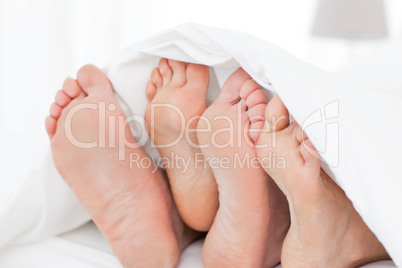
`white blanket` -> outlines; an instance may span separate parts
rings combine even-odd
[[[402,141],[399,137],[402,130],[402,100],[388,91],[374,90],[368,91],[359,87],[359,81],[353,81],[353,89],[348,81],[339,76],[332,75],[302,62],[274,45],[245,34],[233,31],[211,28],[193,24],[186,24],[152,37],[131,46],[109,64],[105,70],[113,85],[119,100],[126,115],[144,115],[146,103],[144,90],[151,72],[161,57],[165,57],[188,62],[201,63],[212,67],[213,73],[209,94],[209,103],[215,98],[223,81],[232,71],[241,66],[261,85],[280,95],[285,104],[297,121],[307,127],[306,132],[327,163],[324,167],[344,190],[366,223],[384,245],[397,265],[402,266],[402,193],[402,174],[400,150],[402,149]],[[89,217],[57,173],[49,154],[42,167],[29,176],[14,195],[0,205],[0,247],[10,243],[19,244],[43,240],[75,228],[88,221]],[[140,142],[149,140],[141,124],[133,124],[132,129],[133,135]],[[157,151],[147,142],[143,146],[152,157],[157,158]]]
[[[0,267],[9,268],[72,268],[122,268],[122,266],[114,255],[111,248],[93,223],[90,222],[75,230],[59,236],[48,239],[45,241],[31,244],[17,245],[11,245],[7,246],[0,251]],[[183,251],[177,268],[202,268],[202,253],[203,239],[194,242]],[[382,261],[363,266],[365,267],[378,268],[395,267],[391,261]],[[274,268],[282,267],[279,265]]]

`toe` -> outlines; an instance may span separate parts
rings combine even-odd
[[[59,106],[63,108],[67,106],[70,103],[71,99],[64,91],[65,90],[59,90],[56,95],[55,99],[55,103],[59,105]]]
[[[93,65],[85,65],[78,71],[77,76],[77,81],[79,85],[83,90],[87,94],[107,94],[112,92],[112,86],[109,80],[103,71]]]
[[[259,89],[251,93],[246,100],[247,106],[251,108],[252,107],[261,104],[266,104],[268,103],[267,99],[263,90]]]
[[[240,93],[241,98],[245,100],[249,97],[249,95],[260,88],[259,84],[252,79],[245,81],[243,85],[242,86]]]
[[[284,129],[289,126],[289,114],[287,109],[284,105],[280,99],[278,95],[275,95],[267,105],[265,112],[265,116],[267,124],[269,125],[270,131],[280,131]]]
[[[163,80],[163,86],[167,85],[171,81],[173,76],[173,72],[169,64],[167,59],[164,58],[160,60],[159,65],[159,70],[162,76]]]
[[[56,131],[57,120],[53,117],[51,116],[47,116],[45,122],[45,126],[47,133],[49,137],[49,138],[53,138],[54,135]]]
[[[76,80],[69,77],[67,78],[66,78],[63,84],[63,90],[66,94],[66,95],[72,99],[72,98],[76,98],[80,93],[82,91]]]
[[[150,102],[152,101],[156,94],[157,88],[155,84],[150,81],[149,81],[146,87],[146,97],[149,103]]]
[[[159,68],[156,68],[152,71],[151,76],[151,81],[157,88],[161,88],[163,85],[163,79],[161,74]]]
[[[287,128],[289,132],[288,138],[294,140],[298,145],[299,143],[299,152],[306,166],[319,167],[320,165],[320,160],[321,158],[319,154],[312,143],[309,139],[307,135],[294,119],[292,116],[292,124]]]
[[[248,114],[249,118],[252,123],[258,121],[265,121],[265,116],[264,112],[266,108],[266,104],[259,104],[252,107],[248,110]]]
[[[292,118],[293,123],[295,126],[293,133],[293,136],[297,139],[299,143],[301,143],[308,138],[304,131],[302,129],[296,121]]]
[[[256,121],[252,123],[251,124],[249,132],[249,135],[251,139],[252,139],[254,143],[257,143],[259,139],[260,134],[264,126],[264,121]]]
[[[316,150],[314,146],[309,139],[305,139],[300,145],[299,150],[301,155],[304,160],[306,166],[311,168],[318,169],[320,168],[321,160],[321,158],[319,154]]]
[[[186,64],[183,62],[169,59],[168,62],[173,72],[173,75],[171,83],[172,83],[174,87],[182,87],[187,82],[186,75]]]
[[[203,87],[208,87],[209,81],[209,67],[204,65],[195,64],[189,63],[186,70],[187,82],[193,85],[200,85]],[[196,87],[199,88],[201,87]]]
[[[240,98],[240,91],[242,86],[246,81],[251,79],[250,75],[249,75],[241,68],[237,70],[232,74],[230,76],[225,82],[223,86],[220,94],[218,98],[219,101],[227,102],[232,104],[236,104],[239,102]]]
[[[51,116],[57,120],[60,116],[62,112],[62,106],[61,108],[58,104],[54,103],[53,103],[50,108],[49,115],[50,113],[50,117]]]
[[[248,113],[249,119],[251,123],[250,132],[250,137],[254,142],[255,143],[258,141],[260,132],[261,132],[264,126],[265,118],[265,114],[264,114],[266,106],[267,105],[263,103],[255,105],[250,108],[249,107]]]
[[[249,119],[251,123],[249,134],[250,137],[256,144],[259,138],[260,133],[263,128],[265,119],[265,110],[267,102],[268,102],[265,94],[258,84],[252,79],[251,79],[244,82],[241,88],[240,93],[241,98],[245,101],[248,108],[248,113]]]

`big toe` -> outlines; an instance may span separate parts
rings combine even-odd
[[[278,131],[280,131],[284,129],[289,126],[289,113],[287,109],[281,100],[278,95],[275,95],[269,102],[265,110],[265,118],[267,127],[269,132]]]
[[[77,76],[77,81],[80,86],[86,94],[90,95],[97,94],[107,94],[112,92],[112,86],[109,80],[103,71],[102,71],[97,67],[93,65],[85,65],[78,71]]]
[[[164,86],[170,83],[172,79],[173,75],[173,71],[167,59],[166,58],[162,58],[159,62],[159,70],[163,80],[163,86]]]
[[[288,111],[277,94],[267,103],[265,110],[265,116],[264,125],[262,129],[251,137],[254,138],[259,135],[257,143],[258,148],[257,153],[260,157],[264,157],[268,150],[273,151],[280,150],[282,154],[287,152],[284,152],[284,147],[276,145],[278,142],[283,141],[283,138],[286,137],[292,139],[292,135],[284,135],[289,134],[294,130],[294,125],[289,125],[289,115]],[[288,140],[284,142],[286,148],[292,147],[287,143],[292,141],[292,140]],[[292,143],[296,151],[299,143],[295,144]],[[261,104],[254,106],[259,109],[263,105]],[[258,122],[259,126],[257,127],[261,127],[262,122]],[[288,130],[284,134],[282,130]],[[280,136],[282,138],[279,140]],[[296,139],[293,140],[298,141]]]
[[[75,79],[69,77],[67,78],[66,78],[63,84],[63,90],[66,95],[71,99],[73,99],[77,97],[81,94],[82,90],[81,88]]]
[[[229,76],[229,77],[225,82],[223,86],[220,94],[218,98],[218,100],[229,103],[236,104],[240,101],[240,92],[243,84],[247,81],[251,79],[251,76],[245,72],[242,68],[239,68],[239,69]]]
[[[207,89],[209,82],[210,79],[209,74],[209,67],[204,65],[188,63],[186,70],[187,83],[193,86],[197,89]]]
[[[181,87],[187,82],[186,73],[186,63],[179,61],[169,59],[168,62],[169,65],[173,73],[172,79],[170,83],[173,87],[178,88],[176,87]]]
[[[249,107],[248,114],[249,118],[251,125],[250,123],[249,135],[251,139],[252,139],[254,143],[257,143],[261,132],[263,130],[265,122],[265,118],[264,113],[267,105],[262,103],[257,105],[250,108]]]
[[[300,144],[299,151],[304,161],[306,167],[310,168],[314,170],[318,170],[320,167],[321,161],[321,157],[317,150],[316,150],[314,146],[301,127],[295,121],[295,127],[294,131],[295,135],[292,135],[297,139]]]

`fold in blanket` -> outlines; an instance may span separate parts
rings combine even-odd
[[[399,137],[402,130],[402,100],[391,95],[375,91],[368,91],[358,87],[359,83],[354,81],[354,88],[350,87],[348,81],[318,69],[297,59],[281,49],[267,42],[239,32],[206,27],[194,24],[186,24],[146,39],[131,46],[107,65],[104,69],[112,83],[125,114],[143,116],[146,105],[144,90],[152,70],[162,57],[188,62],[209,65],[213,74],[208,96],[209,103],[215,99],[219,90],[219,85],[230,72],[241,66],[261,85],[272,92],[279,95],[295,119],[305,127],[305,131],[325,161],[323,167],[344,190],[366,223],[383,244],[397,265],[402,266],[402,213],[400,207],[402,203],[401,157],[402,141]],[[49,157],[44,164],[45,168],[27,181],[34,187],[21,187],[12,200],[2,207],[0,213],[0,246],[12,242],[26,242],[63,232],[85,222],[89,219],[67,187],[61,183],[61,179],[56,173]],[[153,158],[157,159],[158,153],[150,142],[142,121],[130,126],[136,139]],[[27,202],[26,195],[33,199]]]

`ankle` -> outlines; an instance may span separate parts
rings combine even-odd
[[[359,229],[355,231],[355,235],[360,233],[360,236],[353,236],[360,241],[349,241],[349,247],[344,247],[350,249],[348,254],[344,255],[349,257],[345,262],[345,267],[359,267],[366,264],[377,261],[384,260],[389,260],[390,258],[383,245],[379,242],[377,238],[365,224],[361,218],[357,219],[361,222]],[[349,253],[352,252],[352,254]]]

